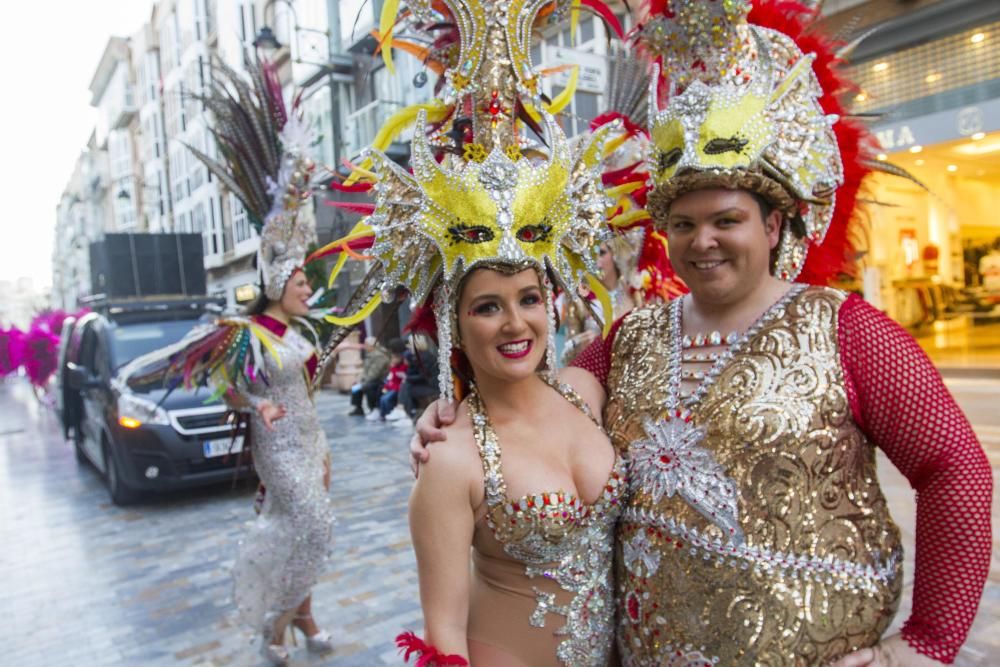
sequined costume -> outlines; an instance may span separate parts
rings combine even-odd
[[[308,595],[323,569],[331,541],[333,521],[332,502],[322,481],[330,452],[309,391],[308,372],[315,363],[315,347],[295,330],[265,315],[258,315],[253,319],[278,337],[275,347],[280,364],[268,354],[266,358],[267,383],[257,382],[238,394],[254,407],[264,400],[285,406],[288,414],[272,423],[273,430],[267,429],[256,410],[251,412],[253,457],[256,469],[267,490],[261,512],[240,542],[239,551],[234,567],[234,598],[242,620],[250,627],[260,630],[268,614],[277,614],[297,607]]]
[[[619,611],[619,645],[625,665],[781,665],[824,664],[856,648],[874,644],[889,625],[898,604],[901,584],[901,545],[877,481],[873,447],[879,446],[917,489],[917,558],[912,615],[903,628],[904,638],[928,655],[950,663],[968,633],[989,567],[991,470],[974,433],[926,356],[907,333],[860,298],[827,288],[799,286],[757,323],[698,391],[693,405],[682,404],[661,423],[679,365],[678,306],[651,305],[622,319],[609,339],[597,342],[575,361],[606,383],[609,394],[605,423],[617,447],[631,458],[631,497],[619,527],[616,565]]]
[[[507,498],[502,466],[501,446],[477,393],[471,393],[468,404],[484,469],[486,513],[476,524],[473,546],[473,578],[468,629],[469,641],[490,645],[530,666],[563,665],[575,667],[608,666],[613,642],[614,603],[611,568],[615,522],[619,515],[626,482],[624,462],[618,455],[600,497],[589,503],[575,495],[558,491],[543,491],[515,499]],[[593,420],[586,403],[566,384],[550,381],[551,386]]]

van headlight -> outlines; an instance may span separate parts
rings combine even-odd
[[[169,425],[169,419],[166,410],[151,401],[128,394],[120,394],[117,403],[119,419],[119,424],[126,428],[137,428],[143,424],[150,424]]]

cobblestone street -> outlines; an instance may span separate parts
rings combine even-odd
[[[229,570],[243,524],[252,519],[252,489],[245,483],[235,490],[229,485],[150,498],[129,509],[112,506],[103,481],[93,467],[76,463],[72,446],[62,440],[54,414],[40,404],[19,379],[0,384],[0,497],[5,518],[0,529],[2,577],[0,663],[22,667],[58,665],[96,666],[263,665],[251,636],[233,624]],[[414,560],[404,511],[411,482],[405,433],[391,426],[347,417],[347,398],[325,391],[317,401],[334,456],[333,494],[339,518],[330,566],[313,594],[316,619],[336,637],[336,651],[322,657],[310,656],[302,645],[293,650],[293,665],[359,666],[400,663],[391,639],[402,629],[421,629]],[[1000,652],[1000,563],[995,536],[993,568],[973,634],[956,665],[994,665]],[[949,382],[987,447],[995,472],[1000,468],[1000,414],[996,413],[997,381],[958,379]],[[891,466],[882,465],[880,474],[896,518],[908,542],[906,569],[907,597],[895,623],[905,620],[912,577],[913,493]]]
[[[60,665],[95,667],[103,665],[261,665],[257,643],[234,624],[229,570],[243,525],[252,519],[252,490],[245,482],[235,491],[229,484],[151,498],[129,509],[111,505],[104,482],[93,467],[76,463],[72,446],[62,440],[55,415],[40,405],[24,383],[0,384],[0,500],[4,508],[0,565],[4,581],[0,610],[5,620],[0,634],[1,664],[25,667]],[[411,483],[405,434],[391,426],[347,417],[347,399],[329,391],[319,395],[319,410],[333,450],[335,481],[332,491],[339,519],[329,568],[313,592],[316,620],[336,636],[337,650],[321,658],[309,655],[303,646],[293,650],[294,665],[359,665],[398,664],[392,638],[403,628],[420,628],[420,614],[414,563],[404,509]]]

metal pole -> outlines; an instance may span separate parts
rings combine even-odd
[[[138,270],[137,255],[134,240],[134,234],[130,233],[128,235],[129,240],[130,256],[135,287],[136,292],[136,296],[142,297],[142,292]]]
[[[331,110],[331,135],[333,143],[333,168],[337,169],[341,160],[340,149],[342,139],[341,130],[340,108],[335,79],[331,70],[329,78]],[[341,52],[341,36],[340,3],[336,0],[327,0],[327,7],[329,34],[328,54],[331,60]]]
[[[174,236],[177,254],[182,294],[187,295],[188,293],[186,281],[186,265],[184,261],[184,257],[181,244],[180,235],[175,233]]]

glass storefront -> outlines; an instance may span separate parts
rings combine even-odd
[[[881,148],[880,160],[903,168],[921,183],[880,174],[866,181],[865,228],[860,240],[868,251],[862,259],[865,297],[922,338],[928,352],[940,351],[939,361],[973,365],[984,359],[1000,362],[1000,23],[975,28],[856,66],[851,76],[860,83],[853,111],[885,114],[873,127]]]

